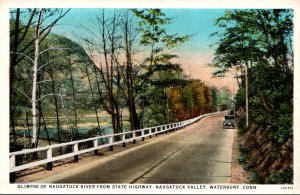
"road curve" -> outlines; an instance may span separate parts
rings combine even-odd
[[[233,129],[222,129],[222,123],[224,114],[221,114],[204,118],[182,130],[163,136],[154,139],[147,143],[106,157],[98,161],[88,163],[44,179],[37,182],[48,183],[142,183],[157,183],[166,184],[170,183],[174,184],[183,183],[201,183],[205,184],[210,183],[230,183],[231,158],[233,138]]]

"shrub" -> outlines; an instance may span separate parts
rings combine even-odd
[[[293,172],[289,170],[284,170],[286,171],[278,171],[272,174],[268,177],[266,182],[270,184],[293,184]]]
[[[256,172],[251,176],[250,181],[250,183],[253,184],[262,184],[263,182],[263,180],[261,176]]]
[[[247,130],[246,123],[246,117],[244,116],[242,116],[237,123],[238,129],[239,129],[238,132],[239,135],[243,135],[246,131]]]
[[[247,154],[247,156],[250,150],[247,146],[243,145],[240,144],[238,148],[239,152],[242,154]]]
[[[277,143],[282,143],[284,142],[292,135],[293,131],[292,127],[293,123],[293,120],[291,115],[287,114],[280,116],[277,122],[277,127],[273,134],[273,137]]]
[[[238,150],[239,148],[240,156],[238,159],[238,162],[242,165],[243,165],[244,170],[248,172],[249,171],[251,170],[251,165],[249,165],[247,161],[249,156],[249,150],[250,152],[249,148],[243,145],[239,145]]]

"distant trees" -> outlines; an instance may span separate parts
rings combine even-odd
[[[168,90],[169,106],[173,120],[179,121],[195,117],[202,114],[209,112],[216,111],[219,105],[212,106],[212,95],[211,90],[209,87],[199,80],[188,80],[185,86],[173,87]],[[213,100],[217,102],[217,99]]]

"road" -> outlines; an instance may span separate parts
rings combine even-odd
[[[230,183],[231,158],[233,138],[233,129],[222,129],[223,114],[205,118],[179,131],[158,137],[149,142],[129,149],[124,151],[107,156],[98,161],[86,163],[86,164],[60,173],[38,182],[55,183],[149,183],[173,184],[182,183],[201,183],[205,184],[210,183]]]

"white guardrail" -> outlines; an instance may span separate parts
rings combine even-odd
[[[10,165],[9,173],[14,173],[22,170],[47,163],[47,169],[52,171],[52,162],[71,157],[74,157],[74,162],[78,161],[78,155],[93,151],[97,154],[99,149],[107,147],[111,147],[115,145],[122,144],[125,146],[125,143],[133,141],[135,143],[136,139],[140,139],[140,137],[143,141],[145,137],[158,134],[164,132],[172,130],[177,130],[185,127],[204,117],[219,114],[224,112],[217,112],[201,115],[195,118],[179,122],[162,125],[131,131],[121,133],[104,135],[86,139],[69,142],[59,144],[55,144],[47,146],[36,148],[23,150],[9,153]],[[16,165],[16,156],[21,155],[25,155],[42,151],[46,152],[46,158],[25,164],[20,165]],[[53,149],[62,147],[65,146],[72,146],[72,153],[63,154],[58,156],[52,156]],[[79,143],[89,142],[93,141],[93,147],[85,149],[79,150]],[[99,139],[107,139],[109,143],[99,144]],[[118,136],[119,140],[114,138]],[[140,131],[139,135],[136,134]]]

